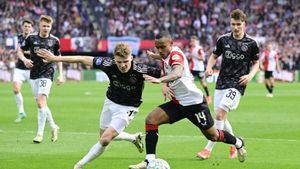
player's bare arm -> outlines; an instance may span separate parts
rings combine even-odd
[[[146,51],[146,52],[148,56],[154,59],[161,59],[160,55],[149,50]]]
[[[93,65],[93,61],[94,57],[88,56],[84,56],[78,55],[80,56],[68,56],[58,57],[53,54],[49,51],[45,49],[40,49],[39,51],[38,49],[37,55],[41,57],[47,62],[59,62],[76,63],[80,63],[91,66]]]
[[[24,51],[19,47],[21,46],[18,46],[17,51],[17,55],[20,59],[21,60],[23,61],[24,65],[28,68],[32,68],[33,66],[33,61],[29,59],[27,59],[24,55]]]
[[[245,86],[248,84],[255,75],[259,68],[259,61],[257,60],[258,61],[253,61],[253,65],[249,74],[245,75],[240,77],[239,84]]]
[[[64,83],[63,71],[63,67],[62,62],[59,62],[57,63],[59,75],[58,76],[56,82],[57,85],[62,85],[60,84]],[[57,56],[60,57],[61,57],[61,55]]]
[[[166,99],[172,100],[172,97],[175,97],[175,95],[172,89],[169,88],[171,87],[168,87],[166,83],[162,85],[162,94],[164,95],[164,99],[166,102]]]
[[[216,64],[217,60],[217,58],[218,56],[214,54],[211,54],[211,55],[208,60],[207,67],[205,72],[206,76],[211,76],[213,73],[213,69],[212,69],[215,64]]]
[[[179,64],[175,64],[172,68],[172,70],[168,75],[164,76],[160,77],[162,78],[157,78],[147,75],[143,75],[143,76],[145,80],[145,81],[157,84],[162,83],[164,83],[176,80],[180,78],[181,78],[183,71],[183,66]]]

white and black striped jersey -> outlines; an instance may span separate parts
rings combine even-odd
[[[30,75],[30,79],[47,78],[53,80],[54,70],[53,63],[44,63],[41,57],[38,56],[36,52],[40,49],[46,49],[51,52],[56,56],[61,55],[60,50],[60,43],[58,38],[51,34],[46,38],[44,38],[40,37],[38,32],[29,35],[22,44],[21,47],[24,51],[29,50],[30,50],[30,57],[33,62],[33,67],[31,68]]]
[[[259,50],[257,42],[252,38],[249,35],[245,34],[243,38],[239,40],[234,39],[232,32],[223,35],[218,38],[216,46],[213,53],[218,56],[222,55],[222,60],[220,72],[217,81],[216,85],[216,89],[221,89],[234,88],[238,90],[243,95],[246,86],[239,85],[239,81],[240,77],[249,73],[252,65],[252,61],[255,61],[259,59],[258,54],[259,54]]]
[[[125,73],[120,72],[113,58],[107,57],[95,57],[93,61],[93,67],[101,70],[106,73],[110,81],[108,89],[106,94],[107,98],[116,103],[122,105],[130,106],[139,107],[142,102],[142,94],[144,87],[144,81],[143,74],[145,74],[158,78],[161,76],[161,70],[157,68],[151,67],[147,65],[133,61],[132,60],[132,65],[129,71]]]

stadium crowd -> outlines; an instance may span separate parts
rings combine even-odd
[[[220,0],[211,0],[207,1],[193,0],[134,0],[129,3],[122,0],[93,0],[83,1],[79,0],[73,1],[64,0],[56,1],[50,1],[11,0],[9,1],[0,1],[0,20],[0,44],[4,45],[4,38],[14,36],[20,32],[20,28],[21,23],[24,18],[30,18],[36,21],[41,14],[47,14],[59,19],[58,29],[55,21],[52,33],[60,37],[81,37],[88,36],[97,37],[97,39],[104,39],[110,36],[134,36],[143,39],[153,39],[158,32],[166,29],[171,32],[174,39],[189,39],[191,35],[195,35],[199,37],[202,46],[208,56],[211,52],[216,40],[218,36],[230,30],[227,19],[230,11],[235,8],[239,8],[245,11],[248,16],[247,25],[247,33],[256,38],[261,43],[261,52],[266,47],[263,45],[270,41],[275,42],[279,53],[282,69],[291,70],[300,70],[300,35],[299,31],[300,15],[299,4],[297,0],[273,0],[269,1],[261,0],[249,0],[243,1],[235,0],[228,2]],[[4,59],[4,53],[0,52],[2,62],[8,65],[8,59]],[[148,61],[142,50],[139,60]],[[59,17],[57,17],[57,6],[59,6]]]

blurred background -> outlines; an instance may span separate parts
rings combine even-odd
[[[15,51],[17,44],[17,35],[21,33],[21,24],[24,19],[32,19],[35,23],[34,28],[37,32],[37,23],[41,14],[47,14],[54,18],[52,33],[60,38],[62,55],[74,55],[79,54],[97,56],[111,56],[111,52],[115,43],[121,41],[129,42],[132,48],[135,60],[155,66],[160,66],[157,62],[151,59],[146,55],[145,51],[154,49],[154,36],[163,30],[169,30],[175,42],[187,55],[189,51],[189,38],[195,34],[200,40],[200,44],[204,49],[206,58],[211,54],[218,36],[230,31],[229,18],[230,11],[236,8],[243,9],[247,16],[247,33],[259,42],[261,53],[265,48],[266,44],[270,41],[274,44],[279,55],[281,71],[275,74],[276,80],[287,82],[299,82],[300,56],[300,36],[299,32],[300,14],[300,4],[298,0],[233,0],[229,1],[215,0],[135,0],[129,1],[117,0],[12,0],[6,1],[0,0],[0,82],[10,82],[17,57]],[[89,80],[106,81],[107,79],[103,73],[80,64],[64,64],[67,80]],[[263,70],[257,74],[253,81],[263,82]],[[210,82],[215,82],[213,78]]]

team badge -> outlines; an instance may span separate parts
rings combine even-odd
[[[51,47],[53,46],[53,40],[48,40],[48,46]]]
[[[103,60],[102,58],[97,58],[95,64],[97,65],[101,65],[101,64]]]
[[[137,82],[137,78],[133,75],[131,76],[130,76],[129,80],[131,84],[135,84]]]
[[[244,44],[241,46],[241,50],[244,52],[246,52],[248,50],[248,46]]]

